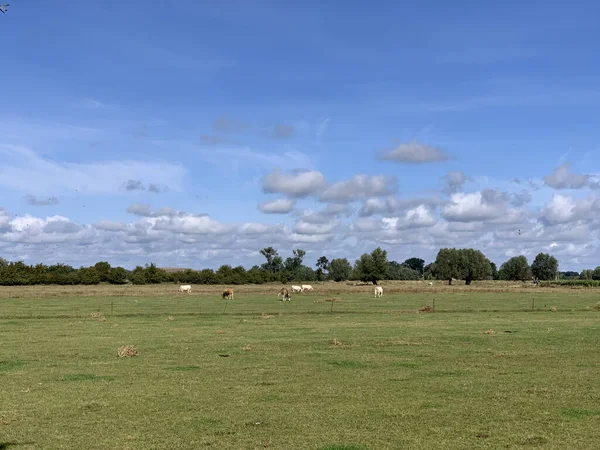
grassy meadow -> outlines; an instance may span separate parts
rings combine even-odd
[[[316,291],[293,295],[290,303],[277,301],[279,285],[237,286],[234,300],[226,302],[219,297],[224,286],[194,286],[193,294],[178,294],[176,285],[72,287],[46,286],[0,288],[0,449],[324,449],[495,449],[499,448],[594,449],[600,445],[600,361],[597,350],[600,343],[600,289],[539,288],[519,283],[476,283],[472,286],[384,281],[384,297],[374,298],[373,287],[340,283],[313,284]],[[135,344],[139,356],[119,359],[118,348]],[[419,308],[435,303],[435,313],[418,312]]]

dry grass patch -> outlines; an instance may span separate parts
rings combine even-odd
[[[555,312],[557,311],[557,308],[554,306],[553,305],[550,309],[550,311]]]
[[[426,313],[433,313],[434,311],[434,309],[432,305],[423,305],[420,309],[419,307],[419,312]]]
[[[173,316],[169,316],[164,320],[169,321],[173,321],[174,319],[174,317]]]
[[[600,302],[599,302],[597,303],[593,306],[593,308],[594,310],[599,311],[600,311]]]
[[[493,335],[495,334],[495,331],[492,329],[489,329],[482,332],[484,333],[482,334]]]
[[[139,351],[135,346],[131,345],[127,345],[120,348],[119,348],[118,352],[118,356],[121,357],[134,357],[139,355]]]
[[[329,302],[333,303],[336,302],[340,302],[341,300],[340,298],[334,297],[333,298],[329,298],[324,300],[325,302]]]
[[[245,344],[247,345],[244,345],[243,350],[246,351],[251,351],[252,349],[252,348],[249,344]]]
[[[342,342],[338,340],[338,339],[334,337],[331,341],[331,346],[341,346],[342,344]]]
[[[270,319],[274,318],[274,316],[269,314],[265,314],[264,311],[260,317],[262,319]]]
[[[215,334],[220,335],[222,335],[226,333],[222,330],[217,330],[215,333]]]
[[[97,312],[93,312],[91,315],[92,318],[99,318],[103,317],[102,313],[98,311]]]

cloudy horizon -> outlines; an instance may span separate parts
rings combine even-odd
[[[355,259],[381,245],[390,259],[400,261],[416,256],[432,263],[440,247],[476,248],[499,266],[512,256],[525,255],[530,262],[542,251],[558,258],[561,271],[591,269],[600,266],[600,159],[596,114],[600,108],[600,84],[592,60],[578,57],[594,49],[590,35],[600,34],[586,9],[498,5],[493,17],[485,7],[473,7],[450,23],[442,12],[429,14],[429,26],[395,26],[394,16],[424,13],[426,7],[389,5],[368,16],[364,35],[353,31],[366,12],[358,8],[313,7],[296,3],[285,8],[273,2],[237,5],[234,11],[212,4],[181,2],[161,11],[161,24],[156,28],[156,13],[133,4],[117,4],[108,11],[100,4],[75,5],[51,23],[32,5],[18,4],[0,19],[15,45],[6,47],[3,60],[11,70],[0,72],[0,82],[7,87],[0,104],[0,258],[29,263],[88,265],[103,261],[129,268],[153,262],[162,267],[216,268],[223,264],[250,266],[264,262],[259,250],[273,245],[285,259],[296,248],[306,249],[305,264],[314,266],[319,257]],[[505,33],[501,17],[511,18],[511,33]],[[558,31],[564,40],[553,40],[547,30]]]

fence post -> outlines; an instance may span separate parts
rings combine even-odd
[[[535,308],[535,298],[532,298],[532,303],[531,308],[532,312]]]

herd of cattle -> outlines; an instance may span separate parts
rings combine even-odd
[[[308,291],[315,291],[311,285],[292,285],[291,288],[292,293]],[[278,298],[281,297],[283,301],[291,301],[290,290],[284,287],[285,288],[281,288],[278,294]],[[222,296],[223,299],[234,299],[234,289],[228,288],[223,291]],[[183,292],[191,293],[192,289],[192,285],[181,285],[178,290],[179,293],[185,293]],[[375,297],[383,297],[383,288],[380,286],[375,286]],[[429,285],[433,285],[430,282]]]

